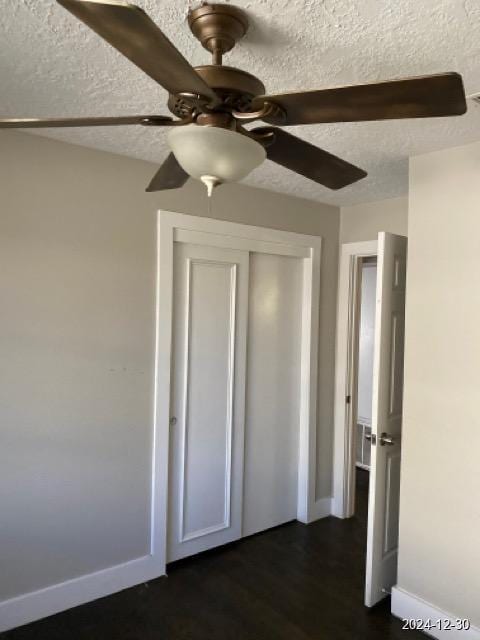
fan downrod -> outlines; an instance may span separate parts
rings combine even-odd
[[[205,4],[189,12],[188,23],[193,34],[200,42],[205,49],[212,53],[212,65],[221,65],[224,54],[231,50],[240,39],[246,34],[249,24],[248,18],[245,12],[237,7],[225,4]]]

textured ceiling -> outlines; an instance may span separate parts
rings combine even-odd
[[[250,14],[251,28],[245,39],[225,59],[226,64],[243,68],[260,77],[270,92],[319,88],[446,71],[459,71],[464,77],[467,94],[480,91],[480,0],[235,0]],[[0,114],[4,117],[119,115],[142,113],[165,113],[166,92],[52,0],[2,0],[0,19]],[[292,127],[288,130],[368,170],[369,178],[338,192],[332,192],[267,161],[246,180],[250,184],[335,204],[348,204],[397,196],[407,192],[407,156],[480,140],[480,108],[471,102],[466,117],[395,122],[333,124]],[[166,153],[165,130],[134,127],[46,131],[41,135],[161,163]],[[188,7],[200,3],[183,0],[138,0],[141,5],[194,65],[209,63],[209,57],[189,32],[185,19]]]

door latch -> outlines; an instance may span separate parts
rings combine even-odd
[[[364,437],[367,441],[371,442],[372,445],[376,445],[376,443],[377,439],[376,434],[365,434]]]
[[[395,439],[387,433],[383,431],[380,437],[380,442],[381,446],[385,446],[386,445],[391,446],[395,445]]]

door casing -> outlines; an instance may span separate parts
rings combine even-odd
[[[303,259],[300,415],[297,518],[300,522],[308,523],[324,515],[322,501],[316,499],[317,390],[318,384],[318,349],[321,249],[322,239],[318,237],[164,211],[159,211],[158,216],[155,382],[151,517],[151,554],[156,560],[156,567],[162,566],[165,574],[169,490],[168,486],[172,342],[173,292],[173,254],[174,242],[180,242],[298,257]]]
[[[355,475],[354,471],[356,406],[358,363],[358,350],[361,277],[362,258],[377,256],[378,240],[372,241],[342,244],[339,269],[339,278],[336,345],[334,444],[334,461],[332,515],[341,518],[351,517],[355,510]]]

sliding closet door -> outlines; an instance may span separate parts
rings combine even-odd
[[[250,268],[245,445],[244,510],[243,535],[249,535],[297,518],[298,459],[300,412],[300,389],[302,298],[302,280],[303,260],[299,258],[261,253],[250,253]]]
[[[173,329],[174,336],[170,444],[170,487],[168,560],[172,561],[238,539],[242,534],[242,512],[246,345],[249,259],[246,251],[176,243],[174,250],[174,306]]]

